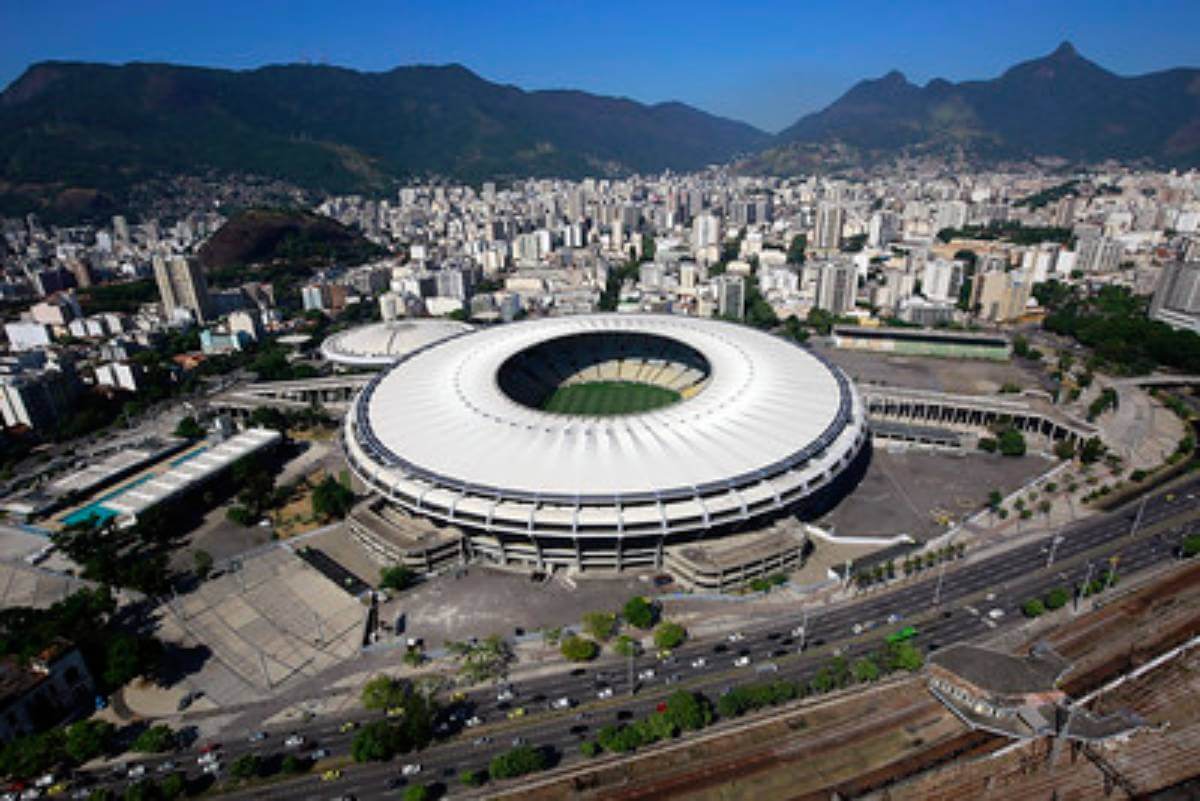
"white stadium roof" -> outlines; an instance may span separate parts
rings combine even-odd
[[[352,465],[371,483],[396,498],[418,499],[409,508],[457,511],[492,504],[487,520],[507,512],[528,515],[533,530],[533,511],[514,508],[521,502],[531,504],[546,521],[554,516],[544,503],[577,507],[563,512],[569,529],[577,529],[589,506],[621,506],[618,514],[627,526],[638,504],[652,504],[646,512],[667,527],[668,519],[653,504],[679,501],[679,514],[707,516],[725,501],[746,515],[746,504],[772,498],[775,507],[830,479],[857,451],[866,435],[861,400],[846,376],[804,348],[745,326],[682,316],[623,314],[554,318],[511,324],[448,340],[410,355],[368,385],[347,418],[347,441]],[[554,338],[609,331],[659,336],[689,345],[709,362],[708,382],[691,398],[651,412],[611,417],[578,417],[535,410],[514,401],[499,386],[496,373],[509,357]]]
[[[375,323],[349,329],[330,336],[322,343],[321,350],[325,359],[334,363],[358,367],[378,367],[387,366],[414,351],[453,336],[457,336],[475,330],[469,324],[443,319],[409,319]]]

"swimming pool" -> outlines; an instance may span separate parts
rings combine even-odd
[[[171,461],[170,464],[171,467],[177,467],[199,456],[208,450],[208,446],[202,446]]]
[[[62,523],[67,526],[80,524],[91,518],[95,518],[95,524],[101,524],[118,515],[118,512],[104,505],[105,501],[113,500],[128,491],[156,477],[156,474],[147,474],[112,491],[61,519]]]

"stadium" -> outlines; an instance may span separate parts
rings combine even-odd
[[[346,415],[344,437],[348,461],[357,476],[381,496],[397,522],[409,517],[461,530],[465,556],[538,569],[562,566],[583,570],[662,566],[666,547],[753,529],[800,510],[817,496],[837,490],[868,439],[863,403],[855,387],[839,369],[789,341],[737,324],[678,316],[621,314],[554,318],[510,324],[438,341],[404,356],[365,386]]]

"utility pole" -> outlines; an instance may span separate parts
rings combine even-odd
[[[1132,538],[1136,533],[1141,523],[1145,506],[1148,500],[1148,496],[1144,495],[1139,504],[1137,513],[1131,527],[1129,536]]]
[[[946,560],[942,560],[939,564],[939,572],[938,581],[935,590],[935,594],[933,602],[934,607],[940,605],[940,597],[944,580]]]
[[[629,694],[631,697],[635,694],[634,681],[634,654],[635,646],[631,645],[628,654],[627,667],[628,665],[628,680]]]
[[[1050,568],[1053,563],[1056,554],[1057,548],[1063,539],[1061,535],[1056,534],[1052,539],[1047,559],[1046,568]]]
[[[1089,560],[1087,567],[1087,572],[1083,583],[1079,591],[1075,594],[1074,603],[1074,611],[1078,612],[1080,598],[1087,590],[1090,585],[1090,581],[1094,568],[1094,564]]]
[[[808,615],[807,606],[802,610],[803,614],[800,636],[800,649],[801,653],[805,650],[806,644],[808,621]]]
[[[1119,562],[1119,556],[1114,556],[1109,559],[1109,568],[1108,575],[1104,590],[1106,591],[1111,588],[1115,580],[1116,570],[1117,565]]]

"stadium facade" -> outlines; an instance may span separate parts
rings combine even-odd
[[[554,318],[510,324],[444,339],[409,353],[374,378],[356,398],[345,419],[344,444],[355,475],[380,495],[384,514],[462,530],[465,556],[535,569],[563,566],[584,570],[663,566],[665,548],[763,526],[834,490],[869,441],[864,405],[855,387],[840,369],[793,343],[744,326],[683,316],[626,314]],[[650,388],[659,401],[668,393],[675,401],[646,411],[610,413],[609,393]],[[600,387],[585,402],[595,406],[580,414],[546,411],[565,388]]]

